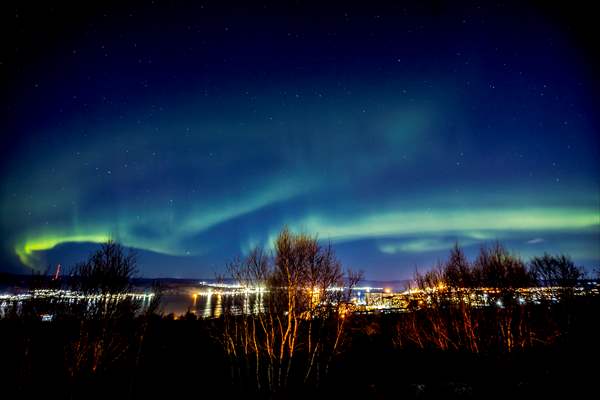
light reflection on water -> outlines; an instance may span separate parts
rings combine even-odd
[[[98,310],[99,305],[116,304],[122,301],[128,301],[138,305],[140,310],[146,310],[152,303],[155,295],[151,293],[137,293],[133,292],[114,294],[85,294],[75,291],[59,289],[38,289],[30,291],[18,293],[4,292],[0,292],[0,319],[5,318],[10,314],[17,315],[22,315],[25,308],[29,313],[33,312],[38,315],[44,315],[52,317],[57,312],[64,312],[71,309],[75,306],[79,310],[87,311]],[[85,306],[82,310],[81,306]]]
[[[166,315],[171,313],[177,316],[183,315],[189,312],[194,314],[198,317],[205,318],[217,318],[221,316],[225,309],[230,309],[233,314],[255,314],[263,310],[263,293],[255,294],[244,293],[236,294],[224,294],[216,292],[204,295],[197,295],[175,294],[162,296],[160,310]]]
[[[160,298],[159,310],[165,315],[172,314],[177,317],[190,312],[201,318],[217,318],[221,316],[226,308],[234,314],[256,314],[263,309],[263,293],[239,293],[235,294],[208,291],[208,293],[191,295],[186,293],[163,294]],[[4,318],[11,312],[21,313],[25,302],[34,301],[29,294],[22,295],[4,294],[0,300],[0,318]],[[45,299],[48,311],[52,313],[52,304],[73,304],[87,301],[90,307],[96,300],[83,299],[54,295]],[[134,299],[139,302],[142,310],[146,309],[151,304],[151,298],[146,296]]]
[[[242,294],[223,294],[218,292],[214,292],[209,294],[203,295],[173,294],[160,296],[160,311],[166,315],[173,313],[176,316],[180,316],[190,312],[201,318],[217,318],[221,316],[226,308],[230,309],[233,314],[243,314],[257,313],[263,310],[263,294],[250,294],[246,293]],[[21,310],[25,300],[11,301],[2,300],[0,303],[0,318],[6,317],[9,310],[14,308],[18,314]],[[139,301],[143,310],[151,304],[149,297]],[[74,299],[67,299],[55,298],[51,302],[62,302],[73,303]]]

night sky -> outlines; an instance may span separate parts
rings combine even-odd
[[[79,261],[109,236],[137,250],[141,276],[208,277],[224,270],[225,262],[259,244],[268,247],[283,225],[330,240],[345,266],[363,270],[370,279],[401,279],[410,277],[416,268],[432,267],[457,240],[473,256],[482,244],[499,240],[526,259],[544,251],[569,253],[578,264],[593,268],[600,263],[600,143],[598,109],[598,67],[589,10],[566,10],[522,2],[485,5],[468,2],[420,2],[378,6],[297,6],[265,5],[224,9],[210,4],[169,2],[123,4],[104,2],[92,9],[81,5],[1,6],[5,40],[1,51],[0,271],[25,272]]]

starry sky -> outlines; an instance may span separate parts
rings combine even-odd
[[[332,243],[345,267],[364,270],[369,279],[405,279],[417,268],[430,268],[457,241],[473,256],[481,245],[498,240],[526,259],[544,251],[569,253],[580,266],[595,267],[600,263],[600,151],[597,60],[586,10],[552,8],[539,1],[483,5],[473,2],[399,2],[358,7],[332,3],[327,6],[269,3],[225,8],[219,3],[157,1],[90,5],[3,6],[3,25],[9,32],[1,51],[0,270],[15,272],[42,271],[59,263],[72,266],[109,237],[136,249],[142,277],[210,277],[223,270],[226,262],[256,246],[269,247],[283,225]]]

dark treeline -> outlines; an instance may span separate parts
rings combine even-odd
[[[545,254],[541,257],[533,257],[528,266],[517,256],[510,253],[501,244],[497,243],[490,247],[483,247],[474,261],[470,262],[458,244],[451,250],[448,259],[436,268],[424,274],[416,274],[415,280],[418,291],[411,296],[410,313],[401,315],[396,326],[397,336],[395,341],[398,345],[472,352],[510,352],[539,345],[547,345],[560,339],[570,328],[570,319],[575,296],[575,289],[583,275],[583,271],[567,256]]]
[[[259,248],[228,265],[228,277],[248,287],[265,289],[252,293],[254,309],[239,313],[243,303],[239,295],[226,299],[221,317],[203,320],[191,312],[178,319],[160,314],[160,286],[154,287],[155,296],[145,305],[129,296],[136,271],[136,257],[114,242],[108,242],[61,280],[32,279],[32,288],[68,289],[93,297],[94,301],[62,301],[56,298],[32,298],[16,304],[5,304],[6,312],[0,322],[1,385],[4,391],[14,391],[24,398],[37,396],[71,398],[147,398],[187,396],[203,397],[215,392],[225,399],[233,396],[287,398],[344,396],[350,398],[520,398],[525,396],[554,398],[583,394],[593,388],[599,353],[598,296],[580,294],[577,289],[584,273],[567,256],[545,254],[525,262],[498,244],[482,248],[475,260],[468,260],[458,245],[451,250],[447,259],[425,274],[415,274],[414,285],[405,300],[404,312],[363,314],[352,301],[352,287],[359,282],[362,274],[343,270],[331,246],[322,245],[315,237],[282,230],[271,253]],[[42,321],[40,315],[53,315],[52,321]]]

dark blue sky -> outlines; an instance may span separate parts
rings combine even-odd
[[[284,224],[332,242],[345,266],[364,270],[368,279],[408,278],[416,267],[429,268],[458,240],[472,256],[482,244],[498,239],[525,258],[547,251],[569,253],[579,265],[596,266],[600,261],[600,154],[596,60],[586,26],[585,10],[569,12],[520,2],[486,6],[473,3],[399,3],[393,6],[271,6],[219,8],[207,3],[151,2],[125,6],[109,3],[89,9],[57,5],[9,9],[5,15],[13,42],[3,47],[2,134],[0,225],[3,241],[0,269],[13,271],[40,270],[57,263],[70,265],[84,256],[108,236],[138,250],[141,273],[146,276],[209,277],[231,259],[258,245],[267,247]]]

